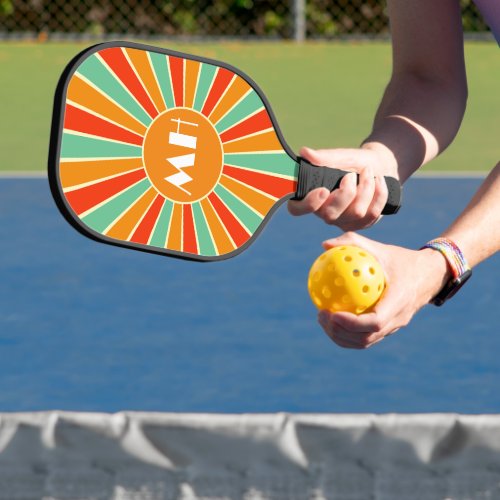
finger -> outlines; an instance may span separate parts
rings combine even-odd
[[[388,286],[379,301],[371,312],[357,315],[347,312],[337,312],[334,319],[335,323],[338,327],[350,332],[367,336],[373,336],[373,338],[383,337],[390,333],[395,331],[402,326],[399,308],[401,302],[401,298],[391,292]]]
[[[366,348],[370,348],[384,340],[385,338],[386,337],[382,336],[381,337],[369,342],[366,346]]]
[[[360,335],[368,335],[378,333],[384,328],[385,324],[383,320],[377,313],[373,312],[358,315],[348,312],[337,312],[335,316],[334,322],[338,329],[342,329],[345,331]]]
[[[325,330],[328,336],[338,344],[342,343],[346,347],[358,349],[365,349],[384,339],[384,337],[380,335],[360,335],[351,333],[346,331],[342,329],[337,329],[335,330]]]
[[[387,202],[388,196],[388,190],[387,185],[383,176],[377,175],[374,180],[375,185],[374,190],[372,201],[367,211],[364,221],[366,223],[366,227],[373,225],[377,222],[382,218],[381,214]]]
[[[323,326],[323,329],[329,338],[335,343],[341,347],[345,348],[356,349],[362,349],[363,347],[357,339],[353,339],[340,333],[332,328],[327,326]]]
[[[299,201],[294,200],[290,200],[287,205],[290,214],[295,216],[299,216],[315,212],[322,206],[329,196],[330,192],[325,188],[319,188],[314,190],[307,194],[305,198]]]
[[[349,342],[335,337],[327,334],[332,341],[339,346],[344,348],[360,350],[364,348],[352,342]]]
[[[356,245],[364,248],[369,251],[370,244],[372,241],[367,238],[352,231],[348,231],[340,236],[323,241],[322,246],[326,249],[332,248],[336,246],[349,245]]]
[[[333,318],[331,325],[332,336],[342,341],[356,346],[360,349],[366,349],[378,343],[384,339],[387,334],[380,332],[353,332],[345,329],[335,322],[335,318]]]
[[[325,310],[319,313],[318,320],[327,335],[337,344],[341,347],[359,349],[366,349],[382,341],[386,336],[396,332],[400,328],[395,328],[388,333],[378,332],[356,332],[348,330],[343,327],[341,323],[337,321],[338,317],[344,313],[331,313]],[[352,313],[345,313],[349,315]]]
[[[375,190],[375,180],[372,168],[370,167],[366,167],[359,173],[359,179],[356,191],[356,195],[351,204],[344,210],[343,218],[348,223],[351,221],[360,221],[364,219],[367,214],[369,208],[373,201]]]
[[[318,321],[323,328],[325,332],[334,342],[343,347],[361,349],[366,346],[366,339],[361,335],[352,333],[339,326],[335,321],[335,314],[325,310],[318,313]]]
[[[324,149],[313,149],[306,147],[300,148],[299,155],[315,165],[339,168],[343,167],[356,172],[360,169],[360,159],[364,153],[358,149],[346,148]]]
[[[322,205],[316,212],[316,214],[329,224],[334,224],[349,206],[356,197],[357,185],[357,178],[355,173],[346,174],[341,181],[339,188],[332,192]]]

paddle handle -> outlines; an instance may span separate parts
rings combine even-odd
[[[338,188],[343,177],[349,173],[339,169],[322,166],[316,166],[298,156],[297,161],[299,165],[297,190],[295,195],[294,200],[302,200],[311,190],[321,187],[325,187],[331,191]],[[388,190],[388,197],[387,202],[382,212],[383,215],[395,214],[401,206],[402,190],[400,183],[395,177],[384,176]],[[357,175],[357,182],[359,182],[359,175]]]

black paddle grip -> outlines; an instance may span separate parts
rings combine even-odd
[[[297,191],[293,200],[302,200],[311,190],[321,187],[325,187],[331,191],[338,188],[343,177],[350,172],[324,166],[316,166],[304,159],[298,156],[297,160],[299,164]],[[382,212],[383,215],[396,214],[401,205],[402,191],[400,183],[395,177],[384,176],[388,190],[388,197],[387,202]],[[357,182],[359,182],[359,175],[357,175]]]

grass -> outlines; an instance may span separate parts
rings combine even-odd
[[[286,140],[296,152],[302,144],[314,147],[356,147],[369,132],[373,116],[391,70],[390,44],[386,43],[309,43],[302,45],[275,43],[245,43],[169,44],[170,48],[226,61],[243,70],[257,82],[269,99]],[[53,94],[59,76],[67,62],[87,45],[75,43],[2,43],[0,47],[0,87],[1,91],[0,150],[0,171],[40,171],[46,168]],[[469,100],[467,112],[461,130],[452,146],[438,158],[425,167],[426,170],[489,170],[498,160],[498,148],[494,137],[499,128],[496,82],[500,81],[500,66],[498,62],[498,49],[494,43],[466,44],[466,55],[469,79]]]

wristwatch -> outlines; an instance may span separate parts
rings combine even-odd
[[[439,307],[456,294],[472,275],[472,271],[459,247],[451,240],[447,238],[438,238],[430,241],[424,245],[421,249],[428,248],[438,251],[444,256],[452,273],[452,277],[445,285],[442,289],[430,302]]]

